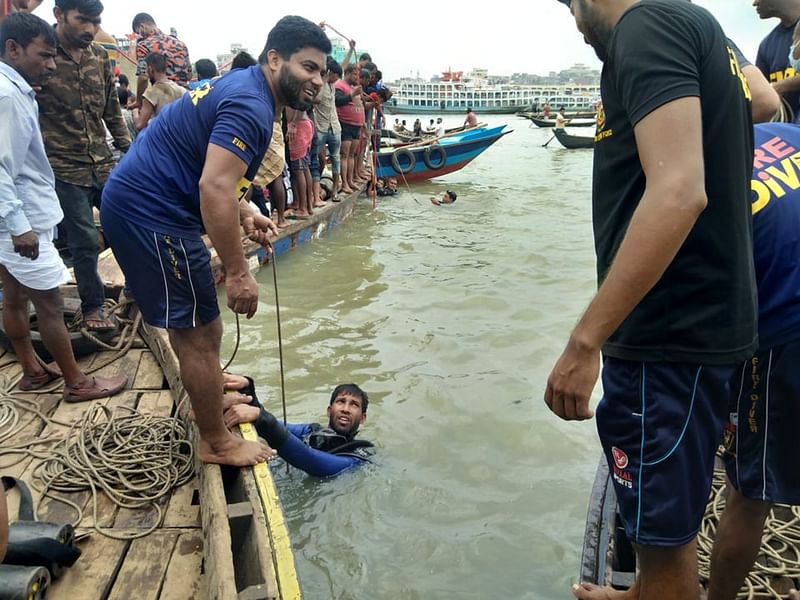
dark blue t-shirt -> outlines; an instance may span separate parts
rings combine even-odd
[[[244,69],[236,70],[184,95],[181,99],[167,106],[138,137],[127,154],[110,176],[103,193],[103,210],[113,211],[142,226],[163,234],[199,239],[203,231],[199,197],[199,185],[209,142],[233,153],[248,165],[245,177],[237,186],[236,197],[243,197],[255,175],[271,139],[275,109],[272,94],[259,65]]]
[[[754,235],[754,259],[758,289],[759,315],[759,350],[761,351],[800,339],[800,127],[789,124],[767,123],[755,126],[755,147],[752,186],[752,204]]]
[[[788,57],[792,41],[795,24],[788,27],[778,24],[760,43],[755,64],[762,72],[769,82],[773,83],[796,75],[795,70],[790,65]],[[800,93],[785,94],[784,97],[794,112],[797,119],[800,106]]]

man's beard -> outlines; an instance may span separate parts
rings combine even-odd
[[[282,65],[279,78],[279,91],[288,106],[297,110],[306,111],[312,108],[312,104],[310,100],[303,100],[304,93],[302,90],[302,82],[298,79],[293,77],[290,72],[288,66]]]
[[[601,62],[605,62],[607,58],[607,49],[611,37],[612,29],[605,23],[601,21],[597,14],[589,9],[585,0],[574,0],[580,4],[580,12],[581,16],[585,17],[582,22],[585,29],[584,38],[588,44],[592,46],[598,58]]]
[[[356,433],[360,424],[354,421],[349,428],[345,429],[341,428],[335,422],[335,420],[332,416],[329,420],[329,428],[333,430],[337,433],[347,438],[353,437]]]

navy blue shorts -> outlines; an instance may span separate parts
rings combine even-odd
[[[796,505],[800,503],[800,444],[798,440],[797,425],[800,419],[800,341],[791,343],[758,353],[743,367],[736,395],[731,404],[724,437],[726,471],[731,482],[746,498],[768,502]]]
[[[617,495],[620,515],[629,539],[640,545],[673,547],[686,544],[694,538],[701,524],[711,487],[715,456],[720,440],[730,395],[730,382],[738,372],[737,366],[704,366],[693,364],[654,362],[635,362],[605,357],[602,376],[604,395],[596,411],[597,427]]]
[[[100,218],[106,235],[144,319],[150,325],[170,329],[187,329],[209,323],[220,316],[210,262],[210,254],[202,240],[188,239],[158,233],[138,226],[110,210],[104,210]]]

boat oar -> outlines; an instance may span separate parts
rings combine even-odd
[[[546,148],[553,139],[555,139],[555,135],[554,135],[541,147]]]

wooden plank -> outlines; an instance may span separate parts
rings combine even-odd
[[[153,352],[143,351],[132,387],[139,389],[150,389],[161,390],[164,386],[164,375],[158,362],[152,353]]]
[[[177,532],[167,530],[155,532],[149,536],[133,540],[122,564],[110,594],[107,600],[158,600],[163,580],[178,537]]]
[[[199,495],[196,482],[192,482],[182,486],[173,492],[164,518],[163,527],[168,528],[176,528],[201,527],[200,510],[199,502],[193,505],[195,494]]]
[[[129,546],[130,542],[108,538],[104,536],[94,534],[78,544],[82,551],[81,556],[73,566],[65,571],[61,578],[55,581],[49,591],[48,598],[55,598],[89,600],[100,600],[106,597],[115,579]]]
[[[206,569],[207,592],[209,600],[226,600],[236,598],[237,592],[233,559],[231,548],[231,532],[227,517],[227,509],[220,469],[217,465],[204,465],[200,470],[201,519],[205,536],[204,551],[204,562]]]
[[[199,575],[202,569],[203,551],[203,534],[199,529],[183,533],[179,536],[166,573],[159,600],[206,600],[207,596],[206,583],[203,576]]]
[[[169,417],[171,416],[174,403],[171,390],[163,390],[156,392],[142,392],[139,398],[139,402],[137,408],[141,413],[163,417]]]

